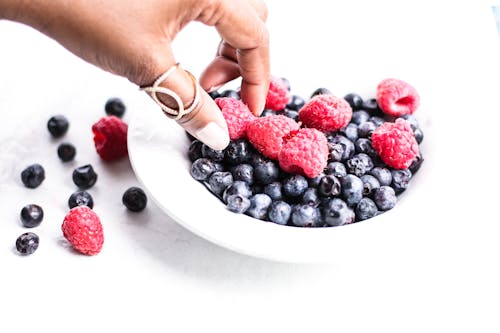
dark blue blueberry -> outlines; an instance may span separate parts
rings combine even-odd
[[[282,186],[281,182],[276,181],[266,185],[263,190],[263,194],[264,193],[271,197],[272,200],[275,201],[282,200],[283,196],[282,191]]]
[[[221,92],[219,97],[228,97],[240,100],[240,96],[239,94],[236,90],[228,89]]]
[[[118,98],[114,97],[116,98],[111,98],[106,101],[105,106],[105,113],[109,116],[115,116],[119,118],[122,118],[126,110],[126,107],[122,99]]]
[[[201,151],[203,144],[204,143],[198,140],[193,140],[190,145],[188,151],[188,158],[189,158],[191,162],[193,162],[198,159],[202,157],[203,157]]]
[[[360,178],[352,174],[348,174],[348,175],[340,179],[341,183],[341,193],[343,198],[350,207],[354,206],[360,201],[363,196],[363,183]]]
[[[320,212],[318,208],[307,204],[298,204],[292,207],[291,222],[294,226],[301,227],[317,227],[322,226],[321,216]]]
[[[203,144],[201,149],[202,155],[202,157],[207,158],[213,161],[214,162],[222,162],[224,159],[225,155],[224,150],[216,150],[212,148],[205,144]]]
[[[242,195],[238,194],[232,194],[234,195],[229,195],[226,199],[227,209],[235,213],[239,213],[242,214],[246,212],[250,206],[251,205],[250,200],[246,197]]]
[[[73,193],[69,197],[68,201],[68,205],[70,209],[71,209],[78,206],[86,206],[92,209],[94,204],[92,196],[86,191],[77,191]]]
[[[344,98],[349,104],[351,107],[353,111],[355,111],[361,109],[363,105],[363,100],[361,96],[357,94],[353,93],[350,93],[346,95],[345,94]]]
[[[42,222],[44,215],[43,209],[38,205],[34,204],[30,204],[23,207],[20,214],[21,221],[24,227],[31,228],[38,226]]]
[[[218,90],[214,90],[214,91],[208,93],[210,97],[214,100],[220,97],[221,97],[219,92]]]
[[[265,109],[261,112],[260,117],[264,117],[276,115],[276,112],[274,110],[270,109]]]
[[[216,171],[215,163],[211,160],[207,158],[199,158],[192,163],[190,171],[191,176],[195,179],[199,181],[203,181],[207,180],[212,173]]]
[[[241,181],[233,181],[233,183],[229,186],[226,189],[223,193],[223,200],[227,205],[227,198],[232,195],[240,195],[244,197],[248,198],[253,195],[249,185],[245,182]]]
[[[69,122],[67,118],[65,116],[61,115],[55,115],[48,120],[47,126],[48,130],[52,136],[52,137],[57,138],[62,137],[68,130],[69,126]]]
[[[311,187],[306,190],[302,196],[301,201],[302,203],[311,205],[316,207],[321,203],[320,198],[318,194],[318,189],[316,188],[311,188]]]
[[[369,196],[369,197],[373,196],[376,190],[381,186],[379,181],[378,180],[378,179],[371,175],[367,174],[364,175],[360,177],[360,178],[363,183],[363,195],[365,196]]]
[[[305,99],[300,96],[296,95],[292,95],[290,100],[286,107],[286,108],[290,110],[299,111],[305,104]]]
[[[395,192],[393,188],[389,186],[381,186],[375,193],[375,194],[373,199],[375,203],[380,210],[384,211],[392,209],[396,205],[397,199]]]
[[[44,181],[45,177],[45,172],[43,167],[39,164],[35,163],[25,168],[21,173],[21,179],[24,185],[29,188],[36,188]]]
[[[333,175],[325,175],[323,178],[322,177],[318,186],[318,191],[319,195],[326,197],[327,196],[335,196],[341,193],[341,184],[338,178]]]
[[[309,187],[317,188],[321,179],[325,174],[324,173],[320,173],[319,175],[312,178],[308,178],[308,181]]]
[[[424,160],[424,159],[420,152],[415,158],[411,164],[408,169],[409,169],[413,176],[418,170],[419,170]]]
[[[356,124],[354,125],[359,125],[369,120],[370,116],[370,115],[367,111],[363,110],[359,110],[352,113],[351,123]]]
[[[378,156],[372,145],[371,140],[367,138],[360,138],[355,141],[355,149],[356,153],[364,153],[373,158]]]
[[[378,209],[374,201],[369,198],[366,198],[366,197],[361,199],[359,203],[356,206],[355,211],[355,215],[358,221],[366,220],[375,216],[377,215]]]
[[[289,92],[291,90],[291,86],[290,82],[287,78],[281,77],[281,79],[286,87]]]
[[[344,153],[344,147],[342,144],[338,143],[329,142],[327,143],[329,151],[328,160],[331,161],[341,161]]]
[[[147,204],[147,196],[145,192],[141,188],[133,186],[127,189],[124,193],[122,197],[122,202],[127,209],[133,212],[141,212],[146,208]]]
[[[334,144],[339,144],[342,146],[343,150],[341,158],[340,162],[341,161],[345,161],[351,158],[354,154],[355,150],[354,143],[346,137],[342,135],[338,134],[331,137],[330,142]],[[330,156],[331,158],[331,154],[330,152]]]
[[[308,181],[304,176],[300,175],[293,175],[286,178],[282,181],[282,190],[284,195],[288,197],[298,197],[302,196],[308,187]]]
[[[325,88],[322,87],[317,89],[311,94],[311,98],[318,95],[327,94],[332,94],[331,91]]]
[[[17,238],[16,243],[16,248],[18,252],[19,253],[23,255],[30,255],[34,253],[37,249],[39,245],[39,238],[37,234],[30,232],[26,232],[28,233],[24,233]]]
[[[347,138],[353,142],[355,142],[358,138],[358,127],[356,124],[350,123],[349,124],[340,130],[340,133],[347,137]]]
[[[382,167],[374,167],[373,169],[368,172],[375,177],[379,182],[381,186],[389,186],[392,182],[392,175],[390,170],[386,168]]]
[[[415,138],[418,144],[421,144],[422,140],[423,142],[424,137],[423,130],[422,132],[421,128],[418,128],[413,131],[414,133]]]
[[[322,206],[321,211],[322,217],[326,224],[330,226],[339,226],[355,222],[355,215],[354,211],[347,206],[346,202],[338,198],[334,198],[329,200]]]
[[[287,117],[292,119],[296,121],[299,121],[299,112],[294,110],[289,109],[285,109],[282,114]]]
[[[236,165],[249,162],[252,157],[253,149],[251,145],[247,140],[243,139],[238,139],[230,142],[228,146],[224,149],[224,160],[227,164],[232,165]]]
[[[258,152],[254,152],[253,154],[252,152],[250,163],[254,168],[259,164],[269,161],[269,159],[268,159]]]
[[[74,158],[76,154],[76,150],[75,146],[70,143],[62,143],[58,146],[57,153],[59,158],[64,162],[68,162],[74,159]]]
[[[412,172],[407,169],[403,169],[405,170],[391,170],[392,177],[392,181],[391,186],[394,190],[397,196],[403,192],[408,188],[410,181],[412,177]]]
[[[229,172],[219,171],[215,171],[217,172],[212,173],[208,179],[207,185],[210,191],[216,195],[216,196],[221,197],[226,188],[230,186],[233,182],[233,175]]]
[[[324,173],[328,175],[332,175],[338,178],[346,177],[347,173],[347,172],[346,168],[344,164],[340,162],[329,162],[326,167],[324,171]]]
[[[377,127],[374,123],[370,121],[367,121],[359,125],[358,126],[358,137],[361,138],[369,138],[373,132]]]
[[[401,118],[402,118],[409,122],[412,129],[414,131],[420,127],[417,119],[415,116],[408,114],[404,115],[402,115]]]
[[[268,220],[274,223],[282,225],[286,225],[289,222],[291,215],[292,208],[289,204],[283,201],[273,201],[269,207],[268,210]]]
[[[368,120],[371,122],[377,127],[381,126],[383,124],[389,120],[378,116],[373,116]],[[387,115],[386,116],[387,118]]]
[[[245,214],[249,215],[257,219],[263,220],[267,220],[267,213],[268,209],[272,202],[272,199],[268,195],[261,193],[257,193],[249,198],[250,202],[250,207],[246,210]]]
[[[370,171],[374,166],[372,159],[366,154],[364,153],[359,153],[355,155],[350,159],[346,161],[346,167],[348,172],[357,176],[360,177]]]
[[[215,171],[213,172],[218,171],[227,171],[222,163],[214,162]]]
[[[264,193],[264,190],[265,186],[261,184],[253,183],[254,184],[250,185],[250,188],[253,194],[260,193]]]
[[[270,160],[268,160],[261,163],[254,164],[254,180],[259,183],[265,185],[269,184],[279,179],[280,172],[279,168],[275,162]]]
[[[189,142],[193,142],[193,141],[197,140],[197,138],[193,136],[193,135],[186,131],[184,131],[186,135],[189,140]]]
[[[244,163],[245,164],[240,164],[236,166],[231,169],[232,176],[234,180],[240,180],[246,182],[251,186],[254,182],[254,169],[252,165]]]
[[[372,99],[363,100],[362,109],[368,111],[370,114],[375,115],[379,114],[382,112],[377,103],[376,99],[372,98]]]

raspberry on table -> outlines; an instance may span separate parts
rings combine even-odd
[[[283,144],[283,138],[292,131],[299,129],[299,124],[292,119],[282,115],[274,115],[270,116],[256,118],[247,124],[247,135],[249,140],[257,150],[267,157],[277,160]]]
[[[215,102],[220,109],[228,127],[229,135],[230,139],[234,140],[242,138],[246,138],[246,129],[247,123],[256,117],[251,112],[247,106],[240,100],[235,98],[229,97],[222,97],[215,99]]]
[[[62,224],[61,229],[64,236],[73,247],[74,249],[83,254],[88,255],[96,255],[101,251],[104,241],[103,228],[100,220],[97,214],[90,208],[86,206],[78,206],[71,209],[65,217]]]
[[[265,109],[270,109],[276,111],[283,110],[290,101],[291,97],[287,84],[283,79],[271,76],[270,81],[269,89],[266,98]]]
[[[128,125],[119,118],[115,116],[107,116],[102,118],[92,126],[93,137],[96,150],[100,157],[105,161],[112,161],[117,160],[128,155],[127,144],[127,135]]]
[[[321,94],[313,97],[299,110],[299,119],[305,127],[315,128],[326,133],[336,131],[346,126],[352,118],[352,109],[347,101],[330,94]]]
[[[408,168],[419,153],[419,148],[412,129],[411,128],[410,123],[403,119],[399,118],[393,123],[387,122],[378,127],[371,135],[372,145],[375,150],[380,156],[383,162],[395,169],[404,169]]]
[[[377,88],[376,99],[379,106],[386,114],[397,116],[414,113],[419,106],[420,102],[420,97],[415,88],[406,82],[398,79],[389,78],[380,82]]]
[[[325,135],[321,132],[313,128],[304,128],[291,132],[289,136],[285,138],[285,142],[279,154],[279,163],[281,167],[285,172],[294,173],[299,173],[311,178],[315,177],[321,173],[327,164],[329,153],[328,144]]]

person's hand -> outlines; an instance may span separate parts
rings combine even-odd
[[[0,0],[0,16],[28,24],[56,40],[70,51],[89,62],[115,74],[123,76],[139,86],[147,86],[176,63],[170,45],[178,32],[191,21],[198,21],[216,28],[222,39],[215,58],[202,74],[199,83],[205,90],[210,91],[241,75],[241,98],[257,116],[263,109],[269,82],[269,54],[268,35],[265,25],[267,9],[262,0],[110,0],[104,1],[82,0],[34,0],[30,1]],[[223,149],[229,142],[226,124],[219,109],[205,91],[201,91],[200,102],[194,110],[178,121],[188,132],[215,149]],[[184,70],[176,70],[160,85],[177,93],[187,108],[193,101],[194,89],[192,80]],[[177,103],[167,96],[158,94],[162,102],[172,108],[177,108]]]

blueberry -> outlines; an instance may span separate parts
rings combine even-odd
[[[273,201],[269,207],[268,210],[268,217],[269,221],[282,225],[286,225],[290,219],[291,215],[292,208],[289,204],[283,201]]]
[[[199,158],[192,163],[190,171],[192,177],[197,180],[202,181],[207,180],[210,175],[214,172],[216,171],[215,163],[211,160],[207,158]]]
[[[372,98],[372,99],[363,100],[362,109],[367,111],[372,115],[381,113],[381,111],[376,100],[377,99]]]
[[[297,111],[285,108],[282,114],[287,117],[292,119],[298,122],[299,120],[299,112]]]
[[[408,114],[404,115],[402,115],[401,118],[402,118],[409,122],[410,125],[413,131],[414,131],[420,127],[417,119],[415,116]]]
[[[371,118],[370,116],[369,122],[371,122],[376,126],[374,127],[378,127],[385,123],[387,121],[383,118],[378,116],[372,116]],[[390,116],[386,115],[387,116],[384,116],[389,118],[389,121],[394,119],[390,119]]]
[[[351,107],[353,111],[355,111],[361,109],[363,105],[363,100],[361,96],[357,94],[353,93],[350,93],[346,95],[345,94],[344,98],[349,104]]]
[[[234,180],[240,180],[245,182],[251,185],[254,183],[254,168],[249,164],[239,164],[231,169],[231,172]]]
[[[421,153],[419,153],[415,158],[411,164],[408,169],[409,169],[412,174],[415,174],[420,168],[424,160],[424,159]]]
[[[290,81],[286,78],[282,77],[281,79],[286,87],[289,92],[291,90],[291,86]]]
[[[220,97],[221,97],[219,91],[217,90],[213,90],[215,91],[212,91],[208,93],[210,97],[214,100]]]
[[[244,197],[248,198],[253,195],[249,185],[245,182],[241,181],[233,181],[233,183],[229,186],[226,189],[223,193],[223,200],[227,205],[227,200],[229,196],[234,195],[240,195]]]
[[[341,178],[346,176],[347,174],[347,170],[344,164],[340,162],[329,162],[326,167],[324,171],[324,173],[328,175],[332,175],[338,178]]]
[[[30,204],[23,207],[20,214],[21,221],[24,227],[30,228],[37,227],[42,222],[44,215],[43,209],[38,205],[34,204]]]
[[[282,186],[281,182],[276,181],[269,184],[265,185],[263,192],[264,193],[271,197],[272,200],[275,201],[282,200],[283,196],[282,191]]]
[[[193,140],[190,145],[188,151],[188,158],[189,158],[191,162],[193,162],[198,159],[202,157],[203,157],[201,151],[203,144],[204,143],[198,140]]]
[[[238,139],[230,142],[228,146],[224,149],[224,162],[230,165],[236,165],[249,162],[251,159],[253,151],[251,144],[247,140],[243,139]]]
[[[342,135],[338,134],[336,135],[335,135],[330,138],[330,142],[334,144],[339,144],[342,146],[343,150],[340,161],[345,161],[352,157],[354,154],[355,150],[354,143],[346,137]]]
[[[231,212],[242,214],[246,212],[247,211],[251,204],[250,200],[246,197],[242,195],[238,194],[232,194],[234,195],[230,195],[226,198],[228,210],[233,211]]]
[[[371,137],[371,134],[375,131],[377,127],[374,123],[370,121],[367,121],[359,125],[358,126],[358,137],[361,138],[367,138]]]
[[[380,183],[377,178],[376,178],[372,175],[366,174],[360,177],[360,178],[363,183],[363,195],[367,197],[369,196],[369,197],[373,196],[376,190],[381,187]]]
[[[302,196],[308,187],[308,181],[304,176],[300,175],[293,175],[285,178],[282,182],[282,186],[283,194],[288,197],[298,197]]]
[[[301,201],[302,203],[311,205],[317,207],[320,203],[320,198],[318,194],[318,189],[314,188],[308,188],[304,193],[302,196]]]
[[[64,162],[68,162],[74,159],[74,158],[76,154],[76,150],[75,146],[70,143],[62,143],[58,146],[57,153],[59,158]]]
[[[323,178],[322,177],[318,186],[318,193],[322,196],[326,197],[327,196],[335,196],[341,193],[341,184],[337,177],[333,175],[325,175]]]
[[[55,115],[48,120],[47,127],[50,133],[54,138],[58,138],[63,136],[68,130],[69,126],[69,122],[67,118],[65,116],[61,115]]]
[[[395,192],[393,188],[389,186],[381,186],[375,193],[374,197],[373,199],[378,208],[383,211],[389,210],[393,208],[396,204],[397,200]]]
[[[233,182],[233,175],[229,172],[219,171],[215,171],[217,172],[212,173],[208,179],[208,182],[207,182],[209,190],[216,195],[216,196],[221,197],[226,188],[230,186]]]
[[[322,177],[326,174],[323,173],[320,173],[319,175],[312,178],[308,178],[308,181],[309,187],[317,188],[318,187]]]
[[[355,149],[356,153],[364,153],[373,158],[379,157],[378,156],[372,145],[371,140],[367,138],[360,138],[355,141]]]
[[[333,198],[328,201],[324,206],[323,204],[321,211],[323,219],[327,225],[332,226],[339,226],[352,223],[355,221],[355,216],[354,211],[347,206],[346,202],[338,198]]]
[[[411,171],[407,169],[403,169],[405,170],[391,170],[392,177],[392,181],[391,186],[394,190],[397,195],[401,194],[403,192],[408,188],[412,175]]]
[[[264,117],[276,115],[276,112],[274,110],[270,109],[265,109],[261,112],[260,117]]]
[[[368,172],[375,177],[379,182],[381,186],[389,186],[392,182],[392,175],[390,170],[386,168],[382,167],[374,167],[373,169]]]
[[[71,209],[78,206],[86,206],[92,209],[94,204],[92,196],[86,191],[77,191],[73,193],[69,197],[68,201],[68,205],[70,209]]]
[[[291,221],[294,226],[301,227],[315,227],[322,226],[321,215],[319,209],[310,205],[306,204],[298,204],[292,207]]]
[[[327,143],[329,152],[328,159],[330,161],[341,161],[343,157],[344,151],[344,147],[342,144],[338,143],[329,142]]]
[[[37,249],[39,245],[39,238],[36,234],[31,232],[27,232],[19,236],[16,241],[16,248],[19,253],[23,255],[30,255],[34,253]]]
[[[86,164],[88,165],[81,166],[75,169],[74,170],[72,176],[73,182],[81,189],[87,189],[91,187],[96,183],[98,177],[91,164]]]
[[[326,88],[320,87],[322,88],[318,88],[311,94],[311,98],[318,95],[327,94],[332,94],[331,91]]]
[[[358,127],[356,124],[350,123],[340,130],[341,135],[342,134],[350,140],[354,142],[358,139]]]
[[[305,100],[300,96],[296,95],[292,95],[290,100],[286,107],[286,108],[290,110],[299,111],[305,104]]]
[[[225,90],[220,93],[220,97],[227,97],[237,99],[239,100],[240,99],[240,95],[239,94],[236,90],[228,89],[226,90]]]
[[[268,160],[261,163],[254,164],[254,177],[255,181],[261,184],[266,185],[278,180],[280,173],[279,168],[275,162],[270,160]]]
[[[363,221],[361,220],[366,220],[375,216],[377,215],[378,209],[374,201],[369,198],[364,197],[360,201],[356,206],[355,211],[355,215],[358,220]]]
[[[146,208],[147,204],[147,197],[145,193],[141,188],[137,187],[129,187],[124,193],[122,197],[122,202],[129,211],[136,212],[141,212]]]
[[[224,150],[216,150],[212,148],[205,144],[203,144],[201,149],[202,157],[207,158],[213,161],[214,162],[221,162],[224,160],[224,156],[225,156]]]
[[[184,131],[186,135],[189,140],[189,142],[193,142],[193,141],[197,140],[197,138],[193,136],[193,135],[186,131]]]
[[[105,113],[109,116],[115,116],[119,118],[122,118],[126,110],[126,107],[123,101],[119,98],[109,98],[105,104]]]
[[[373,162],[371,158],[371,157],[364,153],[359,153],[355,155],[350,159],[346,161],[346,167],[348,172],[357,176],[360,177],[370,171],[374,166]]]
[[[349,174],[341,179],[341,193],[343,198],[350,207],[354,206],[360,201],[363,196],[363,183],[360,178],[351,174]]]
[[[422,128],[418,128],[413,131],[414,133],[415,138],[418,144],[421,144],[423,140],[424,136],[423,131],[420,129]]]
[[[367,111],[363,110],[359,110],[352,113],[351,123],[353,123],[357,125],[359,125],[369,120],[370,116],[370,115]]]
[[[24,185],[29,188],[36,188],[44,181],[45,177],[45,172],[43,167],[39,164],[32,164],[24,169],[21,173],[21,179]]]
[[[250,202],[250,207],[246,210],[245,214],[249,215],[257,219],[266,220],[267,214],[268,209],[272,202],[271,198],[267,195],[262,193],[257,193],[249,198]]]

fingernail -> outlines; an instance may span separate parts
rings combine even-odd
[[[208,89],[208,93],[210,93],[218,90],[223,86],[221,85],[217,85],[219,86],[214,86]]]
[[[206,144],[213,149],[218,150],[222,150],[228,146],[230,139],[227,130],[223,129],[214,122],[210,122],[202,128],[196,132],[196,137],[201,141]]]

